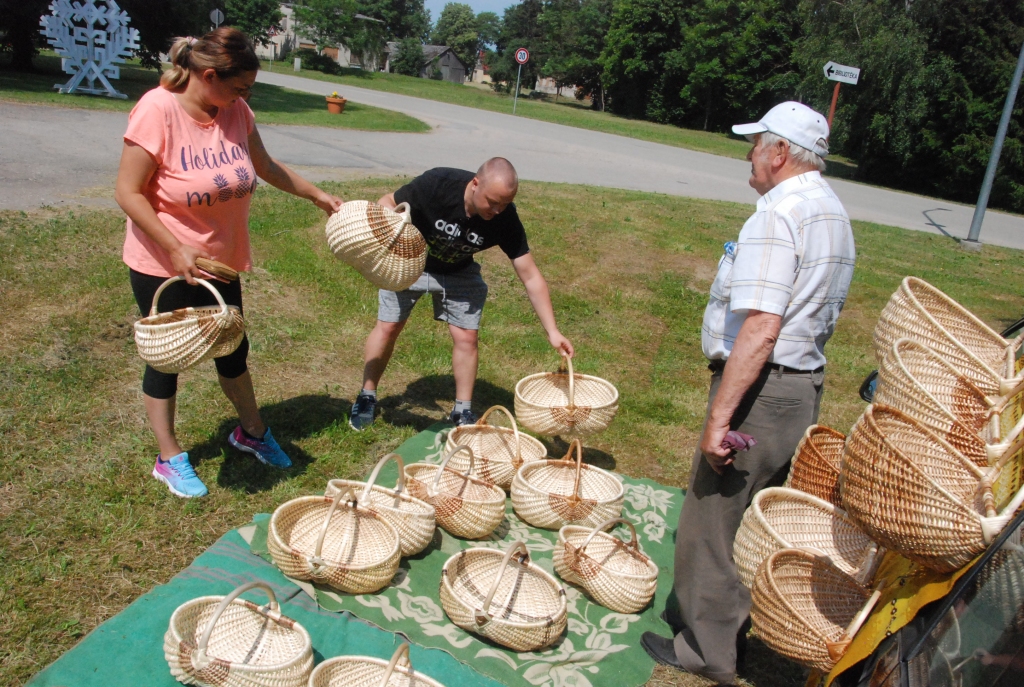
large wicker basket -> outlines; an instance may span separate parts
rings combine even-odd
[[[493,406],[486,411],[475,424],[458,426],[448,434],[445,450],[450,451],[459,445],[468,445],[472,450],[477,462],[474,471],[475,475],[508,491],[517,470],[525,463],[547,458],[547,449],[539,440],[519,432],[515,419],[507,409],[501,406]],[[508,428],[487,423],[494,410],[505,414],[511,423]],[[468,466],[462,454],[453,457],[449,467],[460,471]]]
[[[297,579],[322,583],[344,592],[355,594],[366,594],[378,591],[389,583],[398,569],[401,553],[399,532],[377,512],[357,505],[350,489],[332,498],[317,496],[300,497],[287,502],[276,509],[270,520],[268,536],[268,549],[278,567],[287,575]]]
[[[180,276],[168,278],[159,288],[154,295],[150,314],[134,323],[135,339],[139,356],[151,367],[164,373],[179,373],[212,358],[225,356],[237,349],[245,333],[244,323],[239,308],[227,305],[218,290],[205,279],[195,279],[216,297],[218,305],[180,309],[163,313],[158,312],[158,300],[166,287],[184,278]]]
[[[517,473],[512,484],[511,497],[514,510],[521,519],[535,527],[550,529],[558,529],[566,525],[580,525],[591,527],[620,516],[624,499],[624,488],[621,481],[613,474],[583,462],[581,445],[578,439],[573,439],[564,458],[557,460],[545,460],[524,464]]]
[[[441,683],[419,672],[413,671],[409,657],[409,643],[402,642],[389,661],[367,656],[345,656],[328,659],[316,667],[309,679],[308,687],[444,687]]]
[[[634,614],[646,607],[654,596],[659,571],[658,567],[640,548],[634,525],[625,518],[613,518],[592,528],[573,525],[561,527],[553,554],[554,569],[563,580],[581,587],[599,604],[619,613]],[[620,522],[628,527],[631,537],[627,543],[605,531]]]
[[[1009,474],[1016,470],[1001,470],[1020,446],[1013,446],[1003,458],[990,468],[981,467],[930,430],[893,407],[871,405],[850,431],[843,458],[842,501],[852,519],[875,541],[926,567],[941,572],[951,572],[961,568],[982,552],[1011,518],[1024,499],[1024,489],[1019,490],[1006,505],[996,511],[1005,499],[997,500],[993,484],[1002,473]]]
[[[164,640],[164,653],[172,676],[181,683],[211,687],[305,687],[314,666],[310,635],[300,624],[283,615],[272,589],[264,582],[254,581],[242,585],[226,596],[207,596],[196,598],[181,605],[172,614]],[[238,597],[257,586],[269,596],[269,605],[262,607]]]
[[[772,554],[759,569],[752,590],[751,620],[754,631],[766,645],[778,653],[809,668],[828,673],[849,647],[850,643],[877,602],[881,591],[871,593],[858,582],[841,571],[826,558],[801,549],[785,549]]]
[[[519,652],[537,651],[550,645],[562,635],[567,625],[567,610],[565,592],[554,577],[532,562],[525,543],[518,541],[512,543],[504,553],[497,549],[473,548],[464,550],[449,558],[443,567],[440,588],[440,598],[443,609],[455,625]]]
[[[883,310],[874,332],[875,359],[880,363],[896,341],[903,338],[910,338],[928,346],[955,365],[982,389],[994,377],[1000,379],[998,395],[1010,395],[1024,380],[1015,374],[1015,352],[1024,339],[1024,334],[1011,341],[1005,339],[952,299],[923,280],[913,277],[906,277]]]
[[[395,527],[399,534],[402,558],[423,552],[432,539],[435,531],[435,510],[433,506],[407,493],[403,459],[398,454],[390,453],[380,459],[366,482],[336,479],[329,481],[324,495],[331,498],[347,489],[360,493],[358,503],[364,507],[374,511]],[[383,466],[392,459],[398,466],[398,478],[396,487],[392,489],[376,484],[376,480]]]
[[[574,374],[572,359],[563,355],[563,366],[557,373],[541,373],[528,376],[519,381],[515,388],[515,413],[520,423],[529,430],[547,436],[579,437],[595,434],[606,430],[618,410],[618,392],[615,386],[602,378],[581,374]]]
[[[775,486],[758,492],[745,512],[734,542],[733,556],[740,580],[747,588],[752,586],[757,569],[766,558],[776,551],[787,548],[805,548],[826,556],[843,572],[863,583],[869,582],[881,557],[877,546],[842,510],[829,502],[798,490]]]
[[[474,476],[474,454],[469,446],[457,446],[446,454],[440,465],[417,463],[404,467],[410,494],[435,507],[436,524],[455,536],[470,539],[485,537],[494,531],[504,518],[506,495],[501,488]],[[447,465],[457,453],[466,453],[469,457],[468,468],[463,472],[456,471]]]
[[[822,425],[811,425],[806,431],[797,447],[785,486],[805,492],[837,506],[841,506],[839,486],[840,467],[843,449],[846,437],[841,433]]]
[[[355,200],[344,203],[339,211],[330,217],[326,226],[326,233],[330,248],[336,257],[353,267],[378,288],[393,291],[405,290],[418,280],[424,270],[427,252],[426,242],[422,234],[412,223],[409,204],[401,203],[393,210],[369,201]]]

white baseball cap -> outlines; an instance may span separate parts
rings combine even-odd
[[[764,115],[759,122],[735,125],[731,129],[736,134],[746,137],[750,140],[753,135],[766,132],[770,132],[812,151],[822,157],[828,156],[829,151],[827,141],[829,134],[829,128],[825,117],[802,103],[791,101],[787,101],[775,106]]]

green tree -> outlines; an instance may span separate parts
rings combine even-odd
[[[522,85],[526,88],[533,88],[539,73],[539,66],[548,59],[544,49],[545,41],[542,28],[538,20],[543,8],[540,0],[523,0],[519,4],[508,7],[504,12],[499,37],[496,43],[496,53],[490,63],[490,77],[497,90],[509,90],[514,88],[518,70],[514,57],[515,50],[522,46],[531,51],[530,61],[522,69]]]
[[[266,44],[270,42],[270,29],[277,27],[283,17],[280,7],[280,3],[276,0],[224,0],[224,10],[226,18],[226,22],[242,31],[256,44]]]
[[[500,35],[501,27],[501,17],[494,12],[487,11],[476,14],[477,32],[482,46],[494,45],[497,41]]]
[[[590,96],[594,109],[604,109],[603,85],[601,79],[604,68],[600,58],[603,50],[612,12],[613,0],[548,0],[538,20],[544,34],[546,59],[540,69],[540,75],[554,79],[558,88],[570,85],[576,86],[576,97],[582,99]]]
[[[293,8],[297,32],[314,43],[318,50],[348,43],[355,34],[355,16],[358,12],[355,0],[304,0],[301,4],[295,4]]]
[[[358,0],[358,12],[367,16],[384,21],[384,35],[390,40],[399,40],[410,37],[425,40],[429,32],[430,26],[430,19],[429,12],[425,9],[423,0]]]
[[[47,12],[48,0],[0,0],[0,52],[11,52],[11,66],[18,71],[33,71],[32,57],[36,54],[39,40],[39,21],[41,16]]]
[[[419,76],[424,60],[422,43],[416,38],[409,37],[399,41],[397,47],[396,52],[390,63],[392,71],[396,73],[414,77]]]
[[[445,5],[431,34],[431,43],[438,45],[443,45],[451,47],[456,56],[466,65],[468,73],[475,65],[480,43],[477,20],[471,6],[460,3],[450,2]]]

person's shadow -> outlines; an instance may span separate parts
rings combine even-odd
[[[378,402],[379,417],[394,426],[411,426],[419,432],[440,421],[448,421],[454,397],[455,385],[452,374],[423,376],[410,383],[404,391],[382,397]],[[484,379],[476,379],[473,396],[473,408],[477,415],[482,415],[484,411],[494,405],[500,405],[514,413],[514,395],[510,389],[499,387]]]

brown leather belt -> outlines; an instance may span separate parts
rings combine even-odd
[[[811,370],[801,370],[774,363],[766,363],[765,369],[783,374],[810,374],[819,373],[824,370],[824,366]],[[713,373],[723,371],[727,361],[717,359],[709,361],[708,369]]]

